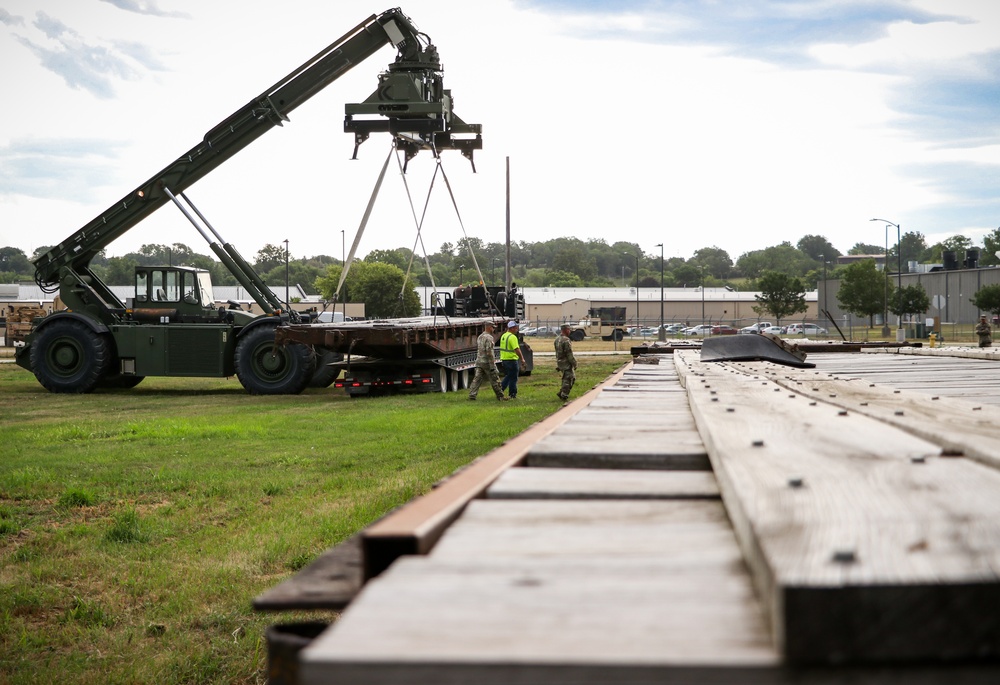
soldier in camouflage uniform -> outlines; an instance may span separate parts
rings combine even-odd
[[[987,320],[986,316],[981,316],[979,323],[975,326],[975,332],[979,339],[979,346],[980,348],[992,346],[991,327]]]
[[[495,341],[493,336],[494,326],[492,320],[485,323],[485,331],[477,338],[477,356],[475,368],[475,376],[470,386],[468,400],[476,400],[479,389],[484,377],[489,379],[494,392],[499,402],[507,399],[503,394],[500,384],[499,374],[497,370],[494,351]]]
[[[558,397],[565,402],[569,399],[569,394],[575,382],[575,371],[577,364],[572,347],[572,343],[569,336],[572,327],[568,324],[563,324],[560,329],[560,333],[555,340],[554,344],[557,368],[562,374],[562,381]]]

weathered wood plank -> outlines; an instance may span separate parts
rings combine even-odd
[[[578,469],[529,468],[510,468],[487,489],[487,498],[496,499],[718,499],[720,495],[712,472],[688,471],[651,472],[647,471]]]
[[[390,682],[405,670],[407,683],[607,683],[680,682],[692,674],[726,676],[732,682],[772,682],[779,664],[725,514],[719,502],[521,502],[473,501],[427,558],[404,558],[367,586],[338,623],[303,652],[303,682]],[[538,682],[538,668],[551,677]]]
[[[631,367],[616,383],[607,385],[600,396],[558,430],[530,448],[525,464],[532,467],[600,469],[669,470],[708,470],[709,462],[689,408],[686,393],[681,386],[676,371],[671,364],[658,367]],[[648,382],[627,384],[626,379],[642,376]]]
[[[364,575],[366,579],[376,576],[401,555],[426,553],[472,499],[480,496],[503,471],[522,462],[533,444],[556,429],[589,404],[605,387],[614,385],[628,367],[624,366],[609,378],[554,414],[539,422],[446,480],[428,494],[410,502],[361,531]]]
[[[356,535],[329,549],[295,574],[278,585],[264,592],[253,600],[254,609],[260,611],[323,610],[341,610],[353,600],[363,585],[362,558],[360,535]]]
[[[777,645],[791,662],[858,662],[886,660],[1000,657],[1000,619],[993,610],[1000,598],[996,569],[1000,569],[1000,539],[995,492],[1000,491],[1000,472],[966,460],[939,458],[940,448],[905,431],[829,403],[819,392],[794,392],[752,372],[774,364],[702,364],[694,354],[678,353],[676,357],[729,514],[761,597],[770,614]],[[977,630],[973,638],[963,631],[976,607]],[[927,605],[938,609],[935,622],[924,621]],[[825,612],[834,611],[839,621],[825,621]]]
[[[928,387],[928,391],[906,390],[895,384],[894,388],[871,382],[870,378],[843,378],[839,375],[815,372],[804,374],[797,370],[780,367],[756,367],[757,372],[785,388],[816,397],[836,406],[869,416],[898,427],[938,445],[948,454],[969,456],[995,468],[1000,468],[1000,406],[976,403],[940,394],[938,388]]]

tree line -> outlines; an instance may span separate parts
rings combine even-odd
[[[823,235],[805,235],[794,246],[790,242],[743,253],[734,261],[725,249],[713,245],[697,249],[690,258],[662,257],[659,250],[647,251],[640,243],[566,237],[537,242],[519,241],[510,245],[513,280],[523,287],[660,287],[730,286],[742,290],[781,292],[791,289],[814,289],[821,278],[844,278],[851,266],[839,266],[836,259],[843,254]],[[396,270],[377,269],[357,282],[370,282],[376,272],[399,282],[409,281],[420,287],[445,287],[482,281],[489,285],[503,285],[507,246],[474,237],[443,243],[433,255],[414,255],[409,248],[375,249],[368,253],[362,263],[390,265]],[[250,260],[268,285],[299,284],[308,294],[331,298],[343,263],[329,254],[306,257],[287,254],[281,245],[267,244]],[[91,265],[96,274],[110,285],[131,285],[135,266],[169,264],[194,266],[208,270],[217,285],[237,285],[237,281],[214,256],[197,253],[183,243],[144,245],[137,251],[118,257],[96,256]],[[980,249],[980,266],[1000,264],[995,252],[1000,249],[1000,228],[987,235],[981,248],[961,234],[929,246],[921,232],[903,233],[897,247],[856,243],[846,254],[885,255],[888,273],[900,262],[941,262],[945,251],[954,251],[960,260],[968,249]],[[45,245],[29,256],[16,247],[0,247],[0,283],[32,279],[34,271],[31,261],[51,248]],[[879,277],[883,301],[875,313],[884,311],[884,275]],[[355,279],[353,269],[346,282],[349,289]],[[776,285],[774,273],[787,278]]]
[[[757,281],[766,270],[801,278],[807,287],[814,288],[826,269],[827,277],[837,277],[840,269],[835,260],[843,254],[823,235],[805,235],[794,245],[788,242],[744,253],[734,260],[725,249],[715,246],[700,247],[690,258],[665,257],[661,263],[659,251],[634,242],[594,239],[586,241],[568,237],[536,242],[520,241],[510,245],[515,281],[526,287],[605,287],[622,286],[659,287],[662,273],[664,287],[683,287],[732,285],[743,290],[756,290]],[[447,284],[478,282],[480,273],[489,286],[503,282],[506,245],[474,237],[444,244],[434,254],[413,256],[409,248],[373,249],[363,261],[391,264],[408,273],[420,285]],[[169,245],[149,244],[120,257],[97,256],[91,265],[100,277],[111,285],[129,285],[135,265],[182,264],[208,269],[218,285],[236,285],[236,281],[214,256],[198,253],[182,243]],[[930,246],[919,231],[902,234],[899,246],[856,243],[846,254],[884,255],[891,271],[899,261],[942,262],[944,251],[955,251],[960,259],[968,249],[980,249],[980,265],[987,266],[1000,263],[994,252],[1000,249],[1000,228],[987,235],[981,248],[961,234]],[[341,264],[341,260],[328,255],[304,256],[288,255],[288,279],[316,295],[315,282],[329,266]],[[16,247],[0,247],[0,283],[32,279],[34,270],[30,262],[51,248],[45,245],[29,256]],[[285,283],[285,251],[281,245],[267,244],[258,251],[252,263],[270,285]]]

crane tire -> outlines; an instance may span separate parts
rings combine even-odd
[[[244,334],[237,343],[234,359],[236,374],[241,383],[250,394],[261,395],[284,394],[298,394],[307,386],[313,376],[316,360],[311,347],[297,343],[291,343],[283,346],[275,345],[275,330],[273,326],[258,326]]]
[[[93,330],[83,322],[67,319],[52,322],[40,329],[31,344],[30,359],[33,372],[40,384],[52,393],[89,393],[97,387],[111,364],[111,354],[109,342],[106,336]]]

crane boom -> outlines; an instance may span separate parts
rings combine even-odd
[[[177,195],[222,164],[273,127],[282,125],[290,112],[384,46],[391,43],[398,49],[395,68],[418,73],[423,79],[440,84],[440,63],[434,45],[422,46],[421,37],[425,37],[397,7],[371,16],[208,131],[199,143],[111,206],[65,240],[35,260],[35,281],[45,290],[52,291],[61,285],[82,288],[117,309],[122,306],[115,296],[89,269],[90,261],[104,248],[170,200],[170,193]],[[394,103],[383,112],[392,122],[390,127],[378,129],[405,135],[412,131],[431,140],[437,147],[448,146],[448,140],[440,141],[440,131],[449,129],[450,93],[440,89],[432,94],[447,105],[435,132],[428,133],[428,115],[417,116]],[[456,118],[464,132],[479,132],[481,127],[467,125]],[[455,146],[465,153],[470,141],[456,141]],[[412,147],[412,135],[406,135],[406,146]]]

